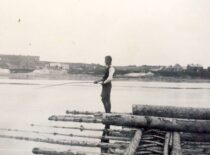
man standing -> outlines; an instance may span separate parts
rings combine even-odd
[[[115,73],[115,69],[111,66],[112,62],[112,57],[110,56],[106,56],[105,59],[106,68],[104,74],[103,78],[99,80],[93,82],[96,84],[100,83],[101,85],[102,83],[101,101],[102,100],[104,107],[106,113],[111,113],[111,102],[110,97],[112,85],[111,80],[112,82],[114,71]],[[101,142],[105,143],[109,143],[109,139],[104,139],[104,137],[109,135],[108,129],[110,129],[110,125],[105,125],[105,128],[102,134],[102,137]],[[101,151],[101,153],[107,153],[109,149],[108,148],[106,149],[102,148]]]
[[[93,82],[96,83],[94,84],[100,83],[102,84],[102,88],[101,99],[103,103],[105,110],[106,113],[110,113],[111,111],[111,102],[110,97],[112,85],[111,81],[113,80],[113,75],[115,71],[116,70],[112,67],[111,63],[112,65],[112,57],[110,56],[106,56],[105,59],[106,68],[104,74],[103,78],[99,80]]]

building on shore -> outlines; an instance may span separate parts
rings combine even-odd
[[[39,60],[39,56],[31,56],[15,55],[0,55],[0,68],[7,69],[9,69],[11,73],[24,73],[31,72],[36,69],[36,65],[37,67],[40,61]]]
[[[48,63],[46,67],[50,69],[59,70],[69,70],[69,64],[65,63],[54,62],[50,62],[49,65]]]

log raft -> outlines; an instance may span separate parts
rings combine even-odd
[[[133,114],[125,113],[111,113],[80,111],[67,111],[65,115],[54,115],[48,118],[52,121],[75,122],[81,126],[77,127],[60,126],[56,125],[52,126],[38,125],[33,124],[31,127],[41,128],[46,127],[49,129],[76,130],[83,133],[82,135],[71,132],[71,134],[53,131],[49,132],[43,132],[34,130],[0,129],[1,131],[8,132],[23,132],[40,134],[47,134],[51,136],[64,136],[69,138],[64,139],[50,138],[22,137],[20,136],[0,134],[0,138],[12,139],[30,141],[61,145],[93,148],[99,148],[107,150],[106,152],[95,153],[98,155],[140,155],[144,154],[169,155],[186,155],[190,153],[195,154],[206,154],[210,153],[210,120],[209,109],[172,107],[136,105],[133,106]],[[92,154],[87,152],[75,151],[68,150],[64,151],[58,151],[58,149],[38,148],[33,148],[33,154],[54,155],[87,155]],[[91,126],[98,124],[110,125],[111,129],[87,128],[82,125],[91,123]],[[100,136],[92,135],[89,133],[85,136],[86,131],[101,133]],[[79,138],[86,138],[86,140],[74,140],[70,137]],[[112,126],[118,126],[118,128],[113,130]],[[103,139],[106,142],[99,142]],[[118,129],[120,126],[123,129]],[[94,139],[94,142],[89,140]],[[103,137],[101,135],[103,131]]]

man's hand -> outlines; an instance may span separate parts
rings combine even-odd
[[[98,84],[98,81],[95,81],[92,83],[97,84]]]

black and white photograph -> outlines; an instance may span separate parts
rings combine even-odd
[[[0,0],[0,155],[210,155],[210,0],[205,0]]]

